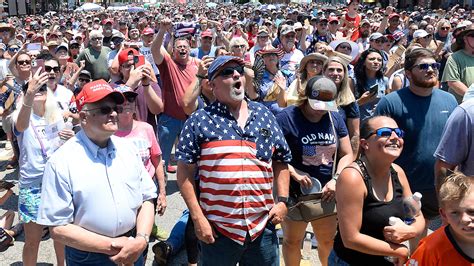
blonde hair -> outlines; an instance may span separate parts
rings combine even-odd
[[[343,66],[344,71],[344,75],[341,83],[337,90],[336,103],[339,106],[345,106],[353,102],[355,102],[355,98],[350,87],[349,83],[348,70],[346,65],[342,59],[336,56],[332,56],[334,57],[329,57],[328,59],[323,66],[323,75],[329,65],[329,63],[334,62],[338,63]]]
[[[59,107],[54,95],[52,91],[48,88],[47,91],[47,95],[45,103],[45,111],[44,116],[46,124],[53,124],[63,118],[62,113]]]
[[[472,186],[474,179],[471,177],[467,176],[460,172],[456,171],[447,178],[441,186],[439,193],[439,201],[441,208],[448,202],[458,202],[464,199],[469,193],[473,193]]]
[[[246,51],[248,50],[249,46],[247,41],[242,37],[236,37],[232,38],[229,44],[230,49],[231,48],[235,45],[237,45],[244,44],[246,47]]]

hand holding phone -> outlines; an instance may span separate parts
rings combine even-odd
[[[135,68],[137,68],[145,64],[145,59],[144,55],[136,55],[138,56],[134,56],[134,60]]]
[[[37,60],[33,60],[31,64],[31,69],[32,73],[37,73],[35,72],[39,69],[41,69],[41,72],[45,71],[44,70],[44,60],[42,59],[35,59]]]
[[[40,51],[41,49],[41,44],[39,43],[28,43],[26,47],[27,51]]]
[[[378,84],[374,84],[376,85],[371,86],[369,90],[370,94],[377,94],[378,90]]]

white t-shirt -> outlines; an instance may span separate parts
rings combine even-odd
[[[58,103],[58,105],[63,112],[69,110],[69,104],[73,95],[73,92],[65,87],[61,85],[58,84],[56,89],[53,93],[53,94],[56,99]]]
[[[292,52],[286,53],[283,56],[280,60],[280,69],[282,72],[287,71],[294,75],[298,69],[301,61],[303,59],[304,55],[300,50],[296,49],[295,48]]]
[[[159,71],[154,61],[153,55],[152,55],[150,47],[147,47],[143,46],[139,49],[140,51],[140,53],[144,55],[146,60],[147,61],[152,65],[154,72],[155,75],[158,75],[159,73]]]

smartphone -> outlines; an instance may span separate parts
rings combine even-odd
[[[32,68],[31,68],[33,75],[35,74],[38,69],[41,69],[41,72],[44,71],[44,60],[42,59],[37,59],[33,61],[32,60],[31,66],[32,64]]]
[[[376,85],[371,86],[369,90],[370,92],[370,94],[377,94],[378,92],[378,84],[374,84]]]
[[[144,55],[136,55],[138,56],[134,56],[134,60],[135,68],[137,68],[145,64],[145,59]]]
[[[27,47],[27,51],[40,51],[41,49],[41,44],[39,43],[28,43],[26,49]]]

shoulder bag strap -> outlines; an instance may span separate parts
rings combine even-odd
[[[335,129],[335,128],[331,112],[330,110],[328,113],[330,119],[330,123],[333,131],[334,133],[336,145],[336,150],[334,154],[333,164],[332,171],[332,176],[330,177],[334,177],[334,176],[336,169],[338,149],[339,144],[339,140],[337,132]]]

